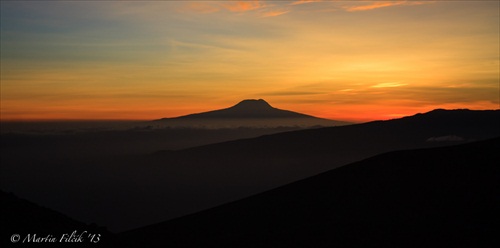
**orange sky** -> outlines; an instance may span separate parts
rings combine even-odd
[[[228,107],[244,99],[264,99],[275,107],[338,120],[361,121],[392,118],[443,108],[499,109],[499,2],[495,1],[204,1],[98,2],[9,2],[1,1],[1,120],[80,119],[156,119]]]

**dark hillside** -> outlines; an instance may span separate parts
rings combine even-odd
[[[500,219],[497,212],[500,207],[500,153],[500,138],[457,146],[428,149],[399,151],[383,154],[251,197],[185,217],[123,233],[119,240],[130,247],[497,247]]]

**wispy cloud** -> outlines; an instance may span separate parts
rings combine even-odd
[[[282,15],[291,12],[288,10],[275,10],[277,11],[272,11],[264,12],[262,15],[262,17],[273,17]]]
[[[433,3],[433,1],[376,1],[368,4],[351,6],[345,6],[344,8],[345,10],[350,12],[361,11],[365,11],[370,10],[387,7],[405,5],[417,5]]]
[[[320,2],[323,0],[300,0],[293,2],[289,5],[295,5],[306,4],[311,3]]]
[[[309,91],[275,91],[271,92],[264,92],[259,95],[277,96],[292,96],[309,95],[318,95],[323,94],[323,92]]]
[[[221,4],[225,9],[230,11],[233,12],[243,12],[255,10],[260,9],[266,7],[266,4],[261,1],[257,0],[252,0],[254,1],[233,1]]]
[[[388,83],[381,83],[371,86],[373,88],[387,88],[398,87],[408,85],[406,84],[405,84],[397,82],[392,82]]]
[[[375,9],[392,6],[400,5],[404,3],[403,1],[392,1],[390,2],[376,2],[365,5],[355,6],[347,6],[346,5],[345,10],[352,12],[357,11],[363,11]]]
[[[216,12],[225,11],[236,13],[240,13],[256,11],[257,15],[263,17],[272,17],[282,15],[290,12],[290,10],[276,9],[277,6],[272,4],[268,4],[264,1],[258,0],[254,0],[250,1],[227,1],[213,2],[209,1],[205,2],[190,2],[185,5],[180,11],[187,11],[199,13],[212,13]]]

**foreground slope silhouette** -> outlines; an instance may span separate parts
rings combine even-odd
[[[82,222],[73,219],[59,212],[38,205],[29,201],[19,198],[13,194],[0,190],[0,244],[4,247],[22,247],[32,245],[38,247],[81,247],[90,246],[102,247],[105,242],[98,242],[102,240],[109,240],[112,234],[104,228],[100,227],[95,224],[88,225]],[[61,238],[65,233],[67,238],[74,230],[79,234],[86,231],[84,238],[81,242],[61,242]],[[34,242],[35,238],[42,238],[44,237],[56,238],[56,242]],[[11,237],[17,234],[21,238],[15,242],[12,242]],[[93,237],[96,242],[91,242],[89,236],[91,234],[99,235]]]
[[[125,154],[117,156],[103,152],[103,157],[87,157],[81,147],[67,146],[77,150],[79,156],[73,157],[67,153],[61,153],[56,157],[41,158],[37,154],[42,152],[35,147],[25,151],[26,146],[18,145],[17,150],[9,151],[2,146],[0,188],[88,223],[95,222],[115,232],[119,232],[178,217],[239,199],[315,175],[322,172],[382,153],[397,150],[442,146],[480,140],[500,136],[500,111],[436,110],[427,113],[391,120],[344,126],[295,131],[221,143],[174,151],[161,151],[153,154],[132,156]],[[90,136],[80,142],[99,147],[106,146]],[[9,142],[1,137],[6,147],[12,147],[16,140]],[[119,137],[123,133],[117,132],[115,136]]]
[[[119,235],[116,245],[126,247],[497,247],[500,219],[497,211],[500,207],[500,138],[454,146],[428,149],[396,151],[380,155],[355,163],[251,197],[184,217],[134,230]]]

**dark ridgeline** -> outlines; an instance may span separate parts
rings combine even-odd
[[[38,205],[29,201],[19,198],[13,194],[0,190],[0,243],[2,247],[23,247],[27,246],[46,247],[84,247],[93,246],[100,247],[109,241],[114,234],[111,233],[104,228],[94,224],[89,225],[73,219],[59,212]],[[70,237],[74,230],[76,234],[80,234],[86,230],[86,234],[99,234],[99,236],[88,237],[89,235],[84,236],[83,242],[69,242],[70,239],[63,239]],[[44,238],[42,237],[56,238],[56,242],[34,242],[34,238]],[[19,234],[20,240],[14,244],[11,240],[11,236],[16,234]],[[97,243],[91,242],[92,237]],[[100,239],[101,243],[96,241]]]
[[[319,175],[244,199],[170,221],[148,226],[120,234],[116,242],[116,247],[255,247],[456,247],[498,247],[500,228],[500,197],[500,137],[495,139],[448,147],[390,152],[323,173]],[[431,114],[444,114],[436,112]]]
[[[443,146],[468,142],[500,136],[500,111],[437,110],[399,119],[344,126],[295,131],[209,145],[175,151],[162,151],[149,155],[93,157],[69,157],[64,152],[56,162],[52,157],[42,160],[32,157],[33,150],[21,150],[18,156],[11,156],[2,147],[0,182],[2,188],[83,221],[99,223],[113,231],[122,231],[181,216],[242,198],[296,181],[350,163],[382,153],[396,150]],[[92,145],[95,139],[84,139]]]
[[[263,99],[246,99],[231,107],[223,109],[193,114],[172,118],[163,118],[155,121],[170,126],[177,127],[188,126],[217,128],[222,127],[264,127],[291,126],[311,127],[312,126],[334,126],[352,124],[347,122],[330,120],[316,117],[291,111],[279,109],[273,107]]]
[[[284,178],[297,180],[314,174],[381,153],[395,150],[442,146],[467,142],[500,136],[500,110],[473,111],[469,110],[435,110],[427,113],[386,121],[376,121],[367,123],[335,127],[330,127],[287,132],[202,146],[176,151],[157,151],[152,158],[154,162],[163,167],[169,167],[173,166],[187,168],[192,171],[206,171],[201,175],[210,176],[212,171],[220,172],[225,170],[234,172],[240,176],[236,181],[257,180],[264,182],[278,181]]]

